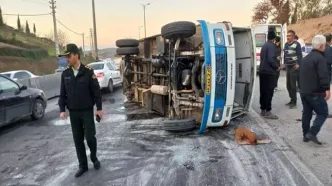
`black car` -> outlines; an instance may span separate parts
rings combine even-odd
[[[42,90],[31,88],[14,81],[6,76],[0,75],[0,127],[16,121],[25,117],[30,116],[33,120],[37,120],[43,118],[47,104],[47,100]]]

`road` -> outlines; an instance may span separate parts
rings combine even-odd
[[[173,134],[163,131],[161,125],[163,118],[133,104],[124,104],[124,98],[120,89],[109,95],[103,94],[103,106],[105,113],[105,118],[101,123],[97,123],[98,155],[103,167],[96,172],[90,162],[90,170],[80,178],[75,178],[74,175],[78,167],[69,121],[61,122],[58,117],[59,113],[55,100],[51,100],[45,118],[39,121],[24,121],[12,126],[16,127],[6,127],[0,135],[0,185],[7,186],[11,185],[76,186],[126,186],[155,186],[160,185],[171,186],[230,185],[239,186],[298,185],[302,186],[311,185],[323,185],[319,178],[302,162],[292,148],[284,142],[282,138],[276,135],[274,128],[258,116],[255,112],[231,122],[229,126],[223,129],[218,128],[210,129],[203,135],[198,135],[196,131],[187,133]],[[274,143],[254,146],[239,146],[234,141],[234,128],[239,125],[246,126],[254,131],[261,137],[270,137]]]

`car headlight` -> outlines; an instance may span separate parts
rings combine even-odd
[[[224,45],[224,42],[223,35],[222,31],[216,31],[215,34],[215,41],[217,45]]]
[[[221,115],[222,111],[221,113],[222,109],[216,109],[214,113],[214,120],[216,121],[220,121],[220,120],[222,116]]]

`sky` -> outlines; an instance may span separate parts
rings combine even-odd
[[[211,22],[230,21],[235,26],[250,26],[253,6],[261,0],[95,0],[95,4],[97,31],[97,38],[98,48],[103,48],[114,47],[116,39],[129,38],[134,38],[138,39],[144,37],[144,12],[141,4],[151,3],[146,8],[146,31],[148,36],[159,34],[162,26],[173,21],[191,21],[204,20]],[[90,28],[93,28],[92,9],[92,0],[56,0],[56,18],[68,28],[77,33],[85,33],[85,48],[87,51],[90,47],[90,40],[89,38]],[[42,14],[51,12],[49,5],[48,0],[1,0],[0,4],[3,14]],[[20,17],[22,23],[29,22],[31,31],[34,22],[36,26],[37,34],[41,36],[49,35],[53,30],[53,20],[51,15],[46,16]],[[69,42],[75,43],[79,46],[83,45],[82,35],[75,34],[64,27],[61,24],[57,23],[58,30],[65,32],[69,38]],[[17,16],[9,16],[3,15],[5,23],[16,28],[17,26]]]

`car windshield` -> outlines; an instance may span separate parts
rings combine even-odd
[[[266,41],[266,34],[257,34],[256,33],[255,38],[256,47],[262,47]]]
[[[10,73],[3,73],[5,74],[0,74],[5,76],[9,78],[10,78]]]
[[[104,64],[102,63],[98,63],[96,64],[89,64],[88,66],[92,68],[94,70],[99,70],[104,69]]]

